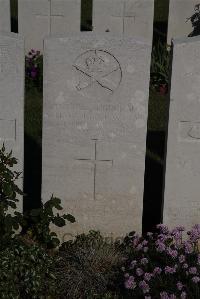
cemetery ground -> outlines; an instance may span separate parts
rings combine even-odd
[[[13,166],[18,169],[15,158],[3,147],[0,151],[0,167],[1,171],[0,186],[0,257],[0,299],[38,299],[42,298],[51,299],[129,299],[133,298],[156,299],[200,299],[200,254],[198,248],[198,244],[200,240],[200,225],[195,225],[187,235],[183,227],[178,227],[170,230],[164,225],[155,225],[161,222],[163,171],[165,141],[168,117],[169,94],[167,94],[168,52],[164,51],[165,55],[153,57],[156,62],[151,68],[152,76],[150,92],[147,142],[144,204],[143,237],[134,232],[130,232],[125,238],[102,237],[101,232],[91,231],[87,234],[82,234],[75,237],[70,241],[62,242],[52,230],[52,226],[65,227],[67,235],[69,224],[76,222],[76,215],[62,214],[62,199],[53,197],[43,205],[41,201],[42,119],[43,96],[42,92],[41,59],[37,60],[39,67],[26,70],[25,116],[25,165],[24,178],[25,194],[16,186],[18,174],[13,171]],[[162,36],[162,30],[166,30],[166,17],[167,1],[157,1],[158,8],[156,18],[158,27],[156,33]],[[24,214],[17,212],[16,207],[18,199],[24,194]],[[12,214],[7,213],[8,209]]]

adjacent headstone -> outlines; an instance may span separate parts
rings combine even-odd
[[[183,225],[189,229],[193,224],[199,223],[200,208],[199,191],[200,165],[199,161],[200,147],[200,84],[200,53],[199,49],[200,45],[200,37],[195,37],[191,38],[174,40],[173,63],[171,89],[171,97],[169,119],[167,156],[166,165],[165,202],[164,200],[164,222],[173,227],[177,225]]]
[[[99,33],[106,32],[110,32],[119,36],[130,37],[141,37],[151,42],[153,34],[153,26],[154,4],[154,0],[97,0],[93,0],[93,31]]]
[[[44,201],[48,200],[53,192],[54,196],[61,197],[65,212],[71,212],[78,221],[66,231],[76,232],[87,231],[91,229],[99,230],[106,235],[113,232],[116,237],[133,230],[141,231],[142,220],[146,133],[148,105],[149,74],[151,54],[151,44],[149,44],[131,39],[121,39],[105,34],[103,36],[92,33],[83,33],[79,36],[64,38],[50,38],[45,41],[44,64],[44,93],[43,146],[43,175],[42,194]],[[65,230],[59,233],[62,239]]]
[[[80,32],[80,24],[81,4],[81,0],[18,0],[18,9],[19,33],[25,37],[25,44],[26,52],[33,48],[34,49],[42,51],[43,49],[43,41],[46,36],[53,34],[67,34],[75,32]]]
[[[170,0],[169,10],[168,31],[168,43],[171,44],[171,39],[176,38],[182,38],[187,37],[190,35],[194,36],[199,35],[200,35],[200,1],[198,0]]]
[[[6,34],[0,33],[0,147],[4,142],[7,152],[11,150],[13,151],[13,155],[17,158],[19,163],[17,164],[16,169],[18,171],[23,172],[24,140],[24,70],[24,43],[23,39],[19,38],[17,34],[11,33]],[[22,177],[18,182],[20,188],[22,189]],[[19,204],[19,209],[22,210],[22,200]]]
[[[6,32],[10,32],[11,30],[10,12],[10,1],[8,0],[0,0],[0,31]]]

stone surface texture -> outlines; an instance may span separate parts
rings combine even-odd
[[[76,223],[67,227],[67,231],[71,234],[81,233],[90,229],[100,230],[103,234],[119,236],[133,230],[141,231],[142,217],[145,157],[147,116],[148,110],[149,73],[151,53],[151,45],[134,39],[121,39],[114,37],[109,34],[99,35],[92,33],[83,33],[79,36],[64,38],[50,38],[45,41],[44,64],[44,93],[43,124],[43,171],[42,194],[43,200],[47,201],[52,193],[63,200],[64,211],[72,213],[76,218]],[[60,238],[65,239],[65,230],[59,230]]]
[[[0,31],[6,32],[10,32],[11,30],[10,13],[10,1],[6,0],[0,0]]]
[[[0,33],[0,147],[4,142],[7,152],[13,149],[13,155],[17,158],[19,163],[17,164],[16,169],[18,171],[23,172],[24,141],[24,40],[18,37],[18,35],[13,33]],[[22,177],[18,183],[20,188],[22,188]],[[22,202],[20,200],[19,209],[22,210]]]
[[[93,0],[93,31],[95,32],[102,33],[109,32],[113,34],[116,34],[121,37],[123,36],[126,37],[143,38],[150,42],[152,41],[153,31],[154,0],[150,0]]]
[[[164,222],[170,226],[183,225],[189,229],[194,224],[199,223],[200,207],[199,193],[200,187],[199,181],[200,173],[199,152],[200,154],[200,89],[200,38],[198,37],[175,40],[174,45],[172,77],[171,88],[168,136],[168,142],[166,166],[165,198],[164,203]]]
[[[18,10],[19,33],[25,37],[25,44],[26,52],[33,48],[34,49],[42,51],[43,49],[43,42],[44,38],[52,34],[68,34],[80,32],[80,24],[81,4],[81,0],[18,0]]]
[[[170,0],[169,10],[168,31],[168,44],[171,44],[171,40],[174,38],[183,38],[188,37],[188,36],[193,30],[192,24],[190,20],[188,20],[195,12],[195,4],[196,6],[200,2],[197,0]]]

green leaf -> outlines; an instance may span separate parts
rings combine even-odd
[[[65,220],[62,218],[58,216],[56,216],[56,218],[55,216],[53,220],[52,220],[55,225],[59,227],[61,227],[65,226]]]
[[[63,218],[72,223],[76,222],[76,220],[74,216],[70,214],[65,214],[64,213]]]

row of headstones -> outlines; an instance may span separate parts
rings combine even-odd
[[[28,52],[30,49],[43,50],[43,41],[46,36],[57,34],[72,34],[80,32],[81,0],[18,0],[18,21],[19,33],[25,37],[25,48]],[[99,33],[109,32],[121,36],[135,36],[150,41],[152,40],[152,26],[153,0],[93,0],[93,4],[92,31]],[[169,15],[168,38],[169,45],[172,38],[181,37],[185,37],[189,35],[200,35],[200,6],[197,0],[170,0]],[[0,31],[10,31],[10,0],[0,0]]]
[[[146,142],[146,130],[148,105],[149,74],[151,54],[151,43],[140,39],[122,38],[108,34],[81,33],[70,37],[56,38],[46,38],[44,45],[44,96],[43,119],[43,167],[42,196],[45,201],[49,199],[52,193],[63,199],[64,209],[76,216],[77,222],[67,231],[76,232],[86,231],[90,229],[99,229],[105,234],[112,232],[118,236],[132,230],[140,231],[142,222],[143,196]],[[198,37],[174,42],[174,49],[168,146],[164,212],[164,222],[170,225],[183,224],[190,226],[199,220],[198,177],[200,173],[198,162],[198,148],[200,137],[200,122],[198,113],[200,84],[200,53],[198,49],[200,41]],[[23,169],[23,140],[24,62],[24,42],[16,34],[1,34],[0,39],[0,140],[13,150],[20,162],[18,167]],[[154,18],[152,12],[151,25]]]

